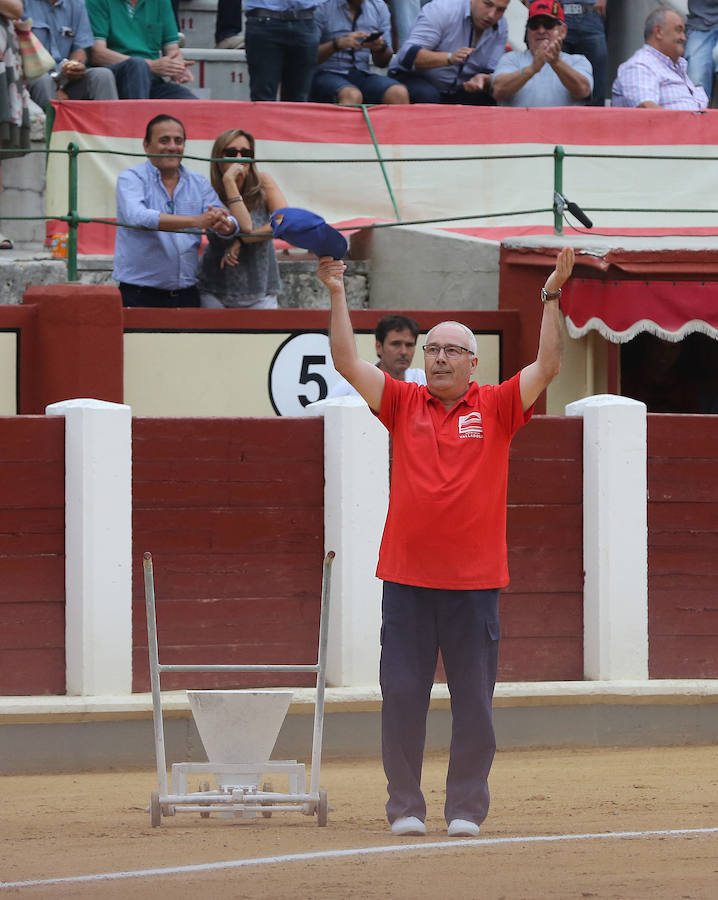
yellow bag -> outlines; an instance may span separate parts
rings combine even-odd
[[[24,21],[16,21],[14,25],[21,54],[21,59],[24,76],[28,80],[32,80],[54,69],[56,64],[52,56],[32,31],[32,18]]]

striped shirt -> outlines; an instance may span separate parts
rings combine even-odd
[[[612,105],[616,107],[638,107],[642,102],[652,101],[662,108],[676,110],[701,110],[708,106],[708,99],[703,88],[694,84],[687,76],[687,61],[682,56],[676,63],[653,47],[646,44],[625,62],[619,66],[612,92]]]

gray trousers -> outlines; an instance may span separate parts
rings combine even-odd
[[[497,670],[499,635],[498,590],[441,590],[384,582],[380,674],[382,694],[382,751],[389,796],[385,809],[390,823],[401,817],[414,816],[424,821],[426,814],[426,805],[420,786],[430,694],[440,648],[451,698],[452,736],[446,785],[445,816],[447,823],[458,818],[481,824],[486,817],[489,806],[488,777],[495,751],[495,739],[492,718],[492,699]]]
[[[118,95],[114,75],[110,69],[104,67],[88,68],[82,78],[69,81],[63,89],[71,100],[118,100]],[[47,72],[38,78],[28,82],[28,90],[33,101],[44,110],[56,96],[55,82]]]

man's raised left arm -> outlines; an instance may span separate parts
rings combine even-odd
[[[575,256],[572,248],[564,248],[558,255],[555,268],[545,283],[544,289],[548,297],[543,304],[543,311],[537,356],[535,361],[523,369],[520,374],[520,393],[524,411],[528,410],[536,401],[541,393],[557,375],[560,369],[562,354],[562,322],[559,304],[560,290],[572,273]]]

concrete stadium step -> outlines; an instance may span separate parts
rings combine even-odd
[[[217,0],[189,0],[189,2],[180,2],[179,9],[180,31],[185,35],[185,48],[215,48],[215,31],[217,8]]]
[[[222,50],[185,47],[183,53],[186,59],[195,61],[193,68],[194,84],[189,87],[199,89],[198,93],[203,99],[222,100],[250,100],[249,81],[245,50]]]

